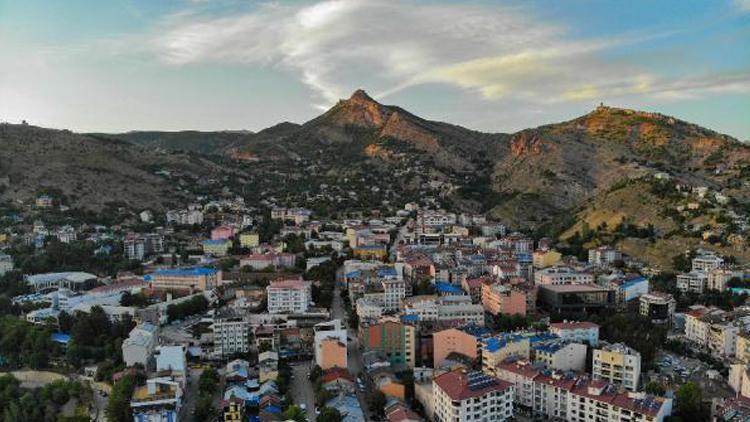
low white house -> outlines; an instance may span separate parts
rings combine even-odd
[[[123,360],[128,367],[132,366],[136,364],[140,364],[146,367],[153,355],[157,344],[157,327],[149,323],[144,323],[134,328],[131,331],[128,338],[124,340],[122,346]]]

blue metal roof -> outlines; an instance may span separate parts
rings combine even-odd
[[[345,277],[348,278],[352,278],[361,276],[361,271],[359,270],[355,270],[345,274]]]
[[[624,288],[628,288],[633,286],[644,282],[648,282],[647,278],[640,276],[642,277],[636,277],[628,280],[623,283],[621,287]]]
[[[221,245],[225,244],[230,241],[227,239],[215,239],[217,240],[210,239],[206,239],[208,240],[204,240],[200,243],[203,245]]]
[[[213,268],[205,267],[192,267],[188,268],[184,268],[162,269],[156,271],[146,276],[203,276],[216,274],[217,270]],[[150,281],[149,277],[146,281]]]
[[[386,267],[378,269],[377,274],[380,277],[393,276],[397,276],[397,272],[395,268],[391,267]]]
[[[465,292],[461,288],[450,283],[446,282],[435,282],[435,288],[437,292],[442,293],[458,294],[462,294]]]
[[[63,344],[68,344],[71,339],[71,336],[63,333],[52,333],[51,336],[52,341],[55,342]]]
[[[401,320],[404,322],[415,322],[419,321],[419,316],[415,314],[408,314],[401,316]]]

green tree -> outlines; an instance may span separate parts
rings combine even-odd
[[[696,382],[688,382],[680,387],[676,394],[676,402],[679,416],[686,422],[695,422],[710,420],[710,409],[703,401],[703,393],[701,388]]]
[[[384,393],[378,390],[369,396],[369,407],[371,411],[377,415],[381,416],[384,414],[384,410],[386,403],[386,397]]]
[[[644,390],[646,393],[655,395],[659,396],[663,396],[665,393],[665,389],[663,385],[662,384],[655,381],[651,381],[644,386]]]
[[[109,422],[129,422],[133,420],[130,402],[135,386],[135,379],[131,376],[125,376],[114,385],[105,410],[105,414]]]
[[[284,413],[285,417],[289,420],[293,420],[299,422],[305,422],[306,418],[305,412],[299,407],[296,405],[291,405],[287,407]]]
[[[318,422],[341,422],[343,418],[340,413],[337,409],[328,407],[324,407],[321,412],[317,419]]]
[[[199,421],[208,421],[211,417],[215,410],[213,406],[213,400],[212,395],[203,393],[201,393],[196,403],[194,411],[194,420]]]

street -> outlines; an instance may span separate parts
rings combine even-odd
[[[199,380],[203,370],[190,368],[187,383],[184,394],[184,401],[180,410],[179,420],[190,421],[194,421],[193,413],[199,394],[198,387],[199,389]]]
[[[292,367],[293,378],[290,383],[289,394],[296,405],[305,404],[307,416],[309,421],[315,421],[315,397],[312,384],[307,375],[313,367],[313,361],[305,361],[303,362],[295,363]]]
[[[347,360],[348,370],[355,379],[362,373],[362,354],[359,347],[357,331],[356,328],[348,327],[348,321],[343,302],[341,298],[341,289],[337,282],[333,295],[331,311],[332,319],[340,319],[347,328],[347,335],[349,340],[347,342]],[[357,397],[361,407],[365,416],[365,420],[371,420],[367,399],[365,392],[357,387]]]

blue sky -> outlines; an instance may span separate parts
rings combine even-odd
[[[591,0],[537,1],[344,0],[263,2],[247,0],[65,0],[0,0],[0,120],[16,122],[24,119],[33,124],[83,131],[260,129],[282,121],[304,122],[362,87],[384,104],[397,104],[421,116],[456,123],[478,130],[506,132],[572,118],[589,111],[598,103],[667,113],[750,141],[750,0],[702,1]]]

